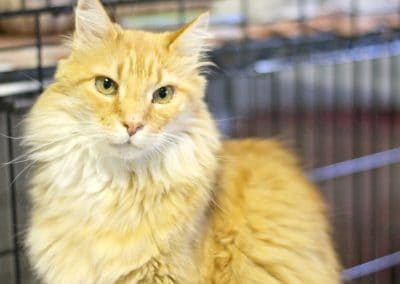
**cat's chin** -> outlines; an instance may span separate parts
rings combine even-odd
[[[128,141],[128,142],[121,144],[116,144],[112,145],[113,151],[117,157],[124,158],[124,159],[127,158],[137,157],[141,155],[142,149],[140,149],[137,147],[133,145]]]
[[[111,153],[113,157],[126,161],[132,161],[142,159],[146,157],[148,157],[151,152],[151,151],[150,147],[140,147],[129,141],[128,142],[120,144],[113,144],[110,150],[110,155]]]

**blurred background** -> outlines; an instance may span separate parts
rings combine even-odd
[[[219,67],[214,69],[209,76],[207,100],[221,130],[226,137],[276,137],[296,151],[309,178],[317,183],[330,208],[336,246],[344,267],[343,280],[349,283],[400,283],[400,117],[400,1],[396,0],[201,0],[172,1],[138,0],[134,1],[122,0],[105,2],[112,17],[124,27],[158,30],[173,29],[207,10],[211,11],[211,29],[216,35],[214,40],[215,50],[209,55]],[[25,161],[7,163],[22,154],[17,137],[21,135],[20,121],[42,89],[51,82],[57,61],[68,54],[68,49],[62,45],[63,35],[70,34],[73,28],[73,0],[0,0],[0,164],[0,237],[0,284],[37,283],[29,270],[22,246],[22,241],[27,218],[26,180],[32,164]]]

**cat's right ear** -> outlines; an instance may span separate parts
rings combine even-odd
[[[197,60],[201,59],[202,54],[209,49],[209,39],[212,38],[212,34],[208,31],[209,21],[210,16],[208,12],[205,12],[189,23],[177,31],[172,33],[172,39],[169,47],[178,50],[182,56],[189,57],[193,58]]]
[[[77,44],[83,47],[82,45],[89,45],[111,37],[116,33],[115,29],[103,6],[102,5],[99,0],[78,0],[77,7],[75,13],[75,23],[74,44]]]

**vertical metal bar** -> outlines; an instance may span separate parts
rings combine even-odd
[[[343,149],[341,152],[345,153],[344,159],[352,158],[354,144],[357,142],[353,134],[353,113],[354,109],[352,105],[354,101],[354,58],[351,58],[350,62],[345,64],[342,72],[346,72],[346,77],[342,76],[342,80],[346,83],[344,88],[345,88],[343,95],[343,104],[340,111],[344,114],[345,132],[342,134],[346,136],[348,140],[346,144],[342,145]],[[355,225],[357,216],[355,214],[355,204],[358,200],[354,200],[355,190],[353,183],[354,176],[352,175],[347,178],[342,179],[344,185],[348,187],[347,193],[343,193],[343,201],[345,205],[344,209],[346,213],[345,229],[347,232],[347,238],[346,242],[349,263],[352,265],[357,264],[356,256],[357,256],[355,241]],[[343,138],[341,142],[343,144]]]
[[[320,134],[316,132],[317,125],[316,127],[316,114],[319,107],[316,103],[316,84],[317,84],[315,79],[316,75],[315,68],[318,67],[314,64],[310,64],[308,68],[310,68],[309,77],[310,75],[310,85],[307,91],[309,94],[309,104],[307,108],[308,117],[308,125],[307,127],[311,136],[310,139],[310,144],[308,154],[308,161],[307,166],[310,168],[314,168],[318,162],[318,156],[314,155],[317,147],[316,145],[320,142],[318,134]]]
[[[357,88],[353,90],[358,102],[358,106],[354,118],[359,121],[354,122],[354,134],[357,142],[353,146],[353,154],[359,156],[371,153],[371,126],[370,115],[372,106],[370,102],[372,91],[372,80],[371,61],[356,62],[354,73],[357,78]],[[355,213],[359,221],[354,225],[357,229],[356,246],[359,251],[358,256],[360,264],[374,258],[373,241],[371,230],[373,217],[371,209],[373,192],[375,190],[370,182],[370,171],[366,171],[355,175],[353,181],[355,204],[358,208]],[[373,276],[370,275],[363,278],[363,282],[373,282]]]
[[[380,184],[381,179],[377,169],[371,171],[370,180],[372,187],[372,194],[371,207],[373,220],[372,224],[372,228],[373,250],[374,258],[379,257],[379,248],[381,244],[382,240],[379,235],[380,228],[381,222],[381,218],[384,218],[384,212],[379,212],[381,196],[383,193]],[[381,91],[379,87],[379,74],[380,72],[378,64],[379,64],[379,59],[373,59],[372,72],[372,92],[373,90],[371,101],[371,120],[371,147],[373,152],[379,151],[379,145],[378,138],[380,134],[379,125],[379,120],[380,96],[379,92]],[[376,283],[386,283],[380,281],[382,276],[376,272],[374,276]]]
[[[302,158],[305,152],[304,149],[304,144],[303,140],[304,136],[304,94],[304,84],[302,68],[301,63],[296,62],[295,69],[295,126],[295,133],[296,147]]]
[[[327,131],[328,124],[327,115],[327,92],[325,89],[325,81],[323,81],[326,77],[326,66],[313,67],[318,69],[315,75],[314,90],[314,94],[315,98],[313,106],[313,115],[315,123],[315,131],[318,135],[315,143],[314,151],[314,155],[317,160],[313,167],[319,167],[323,166],[327,164],[328,156],[327,158],[328,153],[326,145],[326,139],[328,135]],[[322,82],[320,86],[317,89],[317,82]]]
[[[186,20],[186,8],[185,1],[183,0],[179,0],[178,3],[178,21],[180,25],[184,24]]]
[[[314,66],[311,64],[306,63],[304,66],[306,69],[307,78],[305,82],[305,87],[304,94],[306,95],[304,103],[304,119],[305,123],[304,132],[304,140],[306,162],[305,166],[308,168],[312,168],[315,163],[316,158],[313,154],[314,149],[315,145],[315,125],[314,120],[315,108],[315,104],[314,97],[315,93]]]
[[[241,16],[241,23],[240,21],[242,36],[243,36],[240,47],[240,64],[242,67],[246,65],[248,52],[247,44],[249,40],[247,32],[248,22],[248,4],[247,0],[240,0]]]
[[[278,71],[274,71],[271,75],[271,118],[272,116],[271,125],[271,131],[273,136],[278,136],[280,131],[281,123],[280,102],[279,78],[279,74]]]
[[[42,39],[40,23],[40,15],[39,13],[35,13],[35,36],[37,63],[37,77],[40,84],[39,91],[40,92],[44,91],[43,90],[43,77],[42,56]]]
[[[358,87],[360,85],[359,80],[363,80],[360,68],[359,70],[360,62],[353,62],[351,65],[352,82],[351,91],[352,100],[351,119],[351,132],[352,147],[351,151],[352,159],[362,155],[361,149],[362,145],[361,119],[362,95]],[[362,221],[361,219],[367,217],[362,215],[360,200],[362,200],[360,196],[362,187],[361,180],[362,174],[354,174],[351,180],[353,208],[353,214],[352,218],[355,219],[353,223],[353,229],[351,241],[353,245],[354,256],[351,258],[357,263],[361,263],[361,255]]]
[[[228,117],[232,117],[234,118],[230,124],[229,125],[229,137],[236,136],[236,132],[238,120],[237,120],[235,115],[233,99],[232,86],[231,79],[229,74],[224,74],[224,90],[223,94],[225,98],[225,104],[227,109],[228,115]]]
[[[247,84],[247,94],[241,94],[243,95],[247,95],[247,111],[246,109],[247,117],[247,135],[250,136],[254,136],[257,122],[255,114],[255,105],[254,103],[256,95],[255,90],[255,86],[256,76],[253,74],[247,74],[246,76],[248,77]]]
[[[304,9],[306,0],[298,0],[296,1],[297,9],[297,20],[296,18],[298,29],[299,27],[300,34],[300,38],[303,40],[307,35],[306,16],[305,10]],[[296,43],[296,48],[294,49],[295,53],[296,54],[297,54],[302,51],[302,47],[303,48],[299,43]]]
[[[266,73],[264,78],[265,82],[265,92],[268,97],[267,98],[265,107],[266,109],[266,113],[265,134],[268,137],[272,135],[273,135],[273,126],[272,126],[274,119],[273,108],[272,104],[273,98],[272,100],[273,92],[273,82],[272,74],[274,73],[270,72],[272,73]]]
[[[355,46],[354,45],[354,39],[355,39],[358,28],[357,27],[358,9],[358,4],[357,0],[351,0],[350,5],[351,5],[350,8],[350,35],[351,33],[349,45],[351,47]]]
[[[271,91],[270,84],[271,82],[269,74],[263,74],[259,76],[259,83],[257,87],[257,91],[256,112],[257,120],[259,123],[257,125],[257,137],[268,137],[270,133],[270,127],[271,117],[270,105]]]
[[[374,192],[376,190],[371,182],[372,171],[368,171],[361,174],[359,188],[360,191],[358,201],[360,204],[359,212],[362,224],[361,229],[360,242],[361,240],[361,262],[369,261],[375,257],[374,250],[374,238],[373,234],[374,224],[373,220]],[[360,110],[361,119],[360,124],[361,128],[361,137],[360,142],[361,150],[360,154],[364,155],[373,153],[371,136],[373,138],[372,123],[372,114],[374,105],[372,103],[372,99],[374,91],[374,68],[372,60],[364,61],[364,66],[360,66],[355,72],[360,72],[363,70],[365,72],[365,80],[359,81],[365,89],[361,93],[366,100],[365,109]],[[362,278],[362,284],[374,283],[374,275],[368,275]],[[361,92],[358,89],[357,92]],[[366,163],[372,163],[367,161]]]
[[[15,278],[16,284],[20,284],[21,282],[20,262],[19,255],[19,240],[18,236],[19,232],[18,228],[17,207],[17,200],[15,183],[13,183],[15,176],[14,166],[11,164],[8,166],[9,170],[9,184],[11,208],[12,226],[13,239],[14,259],[14,266]],[[12,135],[12,127],[13,129],[11,118],[11,112],[9,109],[6,116],[7,122],[7,135],[11,137]],[[13,160],[14,151],[13,142],[11,138],[8,138],[8,156],[9,160]]]
[[[297,23],[300,28],[301,31],[304,32],[304,28],[305,12],[304,13],[305,0],[298,0],[296,1],[297,9]]]
[[[389,210],[390,196],[388,179],[389,181],[389,169],[387,166],[376,169],[376,178],[375,178],[377,197],[375,200],[376,204],[376,214],[375,218],[376,226],[376,257],[390,253],[389,241],[390,237],[389,232],[389,220],[390,214]],[[383,56],[377,60],[377,68],[376,75],[380,74],[381,78],[377,79],[377,86],[374,102],[376,117],[375,125],[376,131],[374,136],[375,138],[375,151],[380,151],[388,149],[390,146],[388,139],[390,135],[389,130],[389,121],[386,116],[387,106],[385,103],[388,93],[387,93],[389,85],[389,59],[387,56]],[[389,274],[387,270],[385,271],[380,271],[376,276],[376,280],[380,283],[389,283]]]
[[[396,29],[399,29],[400,25],[400,0],[398,0],[397,5],[397,22]]]
[[[318,67],[315,76],[315,81],[314,86],[317,86],[317,82],[322,82],[320,86],[315,91],[315,106],[314,110],[315,122],[315,130],[318,136],[314,150],[314,155],[317,160],[316,167],[320,167],[332,163],[331,142],[331,135],[332,127],[330,119],[331,110],[330,97],[332,92],[329,87],[328,78],[330,78],[330,74],[328,65],[323,65]],[[333,205],[333,189],[329,180],[321,185],[326,199],[329,204],[329,213],[332,213]]]
[[[259,99],[260,94],[264,94],[264,93],[260,91],[260,84],[263,80],[263,76],[258,74],[254,77],[254,101],[253,99],[254,107],[253,114],[255,122],[253,127],[255,136],[261,136],[260,132],[259,131],[260,125],[263,125],[262,117],[260,120],[260,114],[259,112],[261,107],[263,107]]]
[[[249,100],[247,95],[248,89],[249,77],[243,72],[234,75],[232,79],[233,91],[233,100],[234,110],[235,116],[239,114],[240,118],[237,122],[236,127],[236,137],[245,137],[248,132],[248,128],[246,122],[249,116],[248,109],[246,109],[247,104]]]
[[[400,226],[398,220],[399,213],[398,206],[400,199],[400,195],[398,191],[399,180],[398,176],[400,165],[394,165],[390,167],[390,182],[389,186],[390,192],[389,214],[390,220],[390,250],[393,252],[399,249],[400,231]],[[389,112],[390,126],[389,140],[391,143],[391,148],[397,147],[400,136],[397,125],[399,122],[398,112],[399,108],[398,92],[400,91],[398,87],[399,70],[398,66],[399,60],[398,56],[392,56],[390,62],[390,108]],[[396,280],[400,279],[400,269],[394,266],[391,270],[391,283],[396,283]]]
[[[337,120],[338,114],[337,116],[338,106],[337,98],[338,88],[338,68],[337,64],[333,63],[333,67],[331,79],[332,83],[332,102],[330,106],[331,113],[332,133],[332,141],[331,143],[332,147],[331,151],[333,159],[331,162],[337,162],[336,158],[338,150],[337,147],[337,128],[339,123]],[[344,262],[343,265],[347,265],[346,261],[346,257],[343,248],[343,238],[344,234],[340,227],[340,219],[342,215],[338,210],[340,208],[338,205],[338,195],[341,194],[336,191],[338,188],[338,184],[337,179],[333,179],[331,185],[331,189],[333,193],[332,200],[332,206],[334,214],[333,219],[335,238],[338,248],[338,252],[341,257],[341,260]]]
[[[350,86],[348,81],[350,74],[346,74],[349,71],[347,63],[335,63],[333,78],[334,82],[333,111],[333,155],[335,162],[348,159],[351,151],[351,145],[348,144],[349,138],[348,103],[347,99]],[[350,266],[354,264],[352,258],[353,255],[352,250],[351,235],[352,225],[352,208],[351,177],[341,177],[333,181],[334,191],[336,191],[334,195],[335,213],[335,222],[340,252],[342,256],[345,266]]]
[[[377,77],[378,73],[377,72],[376,61],[374,60],[372,64],[372,82],[371,115],[371,150],[376,152],[376,143],[378,126],[377,123],[378,116],[377,111],[378,105],[375,103],[378,103],[377,98]],[[376,180],[377,176],[376,170],[372,170],[370,176],[370,182],[372,186],[372,193],[371,208],[373,221],[371,222],[372,232],[373,257],[377,257],[376,253],[377,241],[378,241],[377,228],[378,225],[376,217],[378,213],[376,209],[377,204],[376,200],[378,199],[378,192],[379,185]],[[374,276],[376,277],[376,273]],[[377,280],[375,277],[375,281]]]
[[[335,93],[336,89],[334,83],[335,85],[335,64],[330,64],[328,73],[327,78],[327,82],[329,90],[329,94],[328,111],[327,121],[329,121],[329,138],[328,136],[329,141],[327,140],[328,147],[327,151],[329,152],[328,163],[334,163],[335,159],[335,120],[334,122],[335,116]],[[334,224],[336,216],[335,203],[335,198],[336,194],[335,187],[335,181],[329,181],[329,186],[331,202],[331,210],[333,214],[331,222]],[[336,241],[337,241],[338,231],[335,227],[334,233],[335,232]]]

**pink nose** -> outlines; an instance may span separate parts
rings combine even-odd
[[[129,135],[129,136],[133,136],[133,135],[144,127],[145,126],[141,123],[137,123],[130,121],[126,121],[124,122],[123,123],[124,127],[126,128]]]

